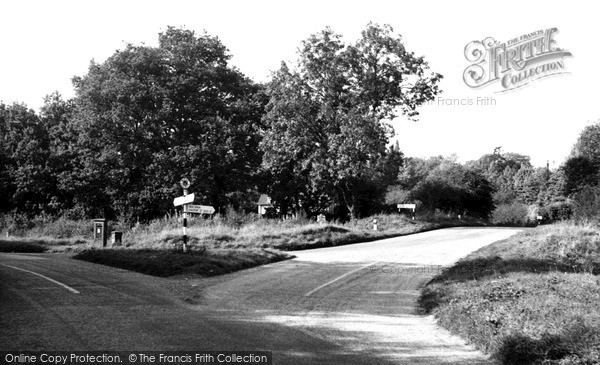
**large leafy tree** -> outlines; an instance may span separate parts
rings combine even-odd
[[[73,79],[76,90],[74,121],[79,135],[77,143],[79,152],[75,162],[71,178],[75,195],[88,206],[99,208],[96,214],[117,214],[129,219],[136,217],[144,219],[166,212],[174,195],[179,194],[177,183],[183,175],[192,180],[194,190],[203,202],[219,206],[228,203],[228,193],[247,189],[253,186],[261,158],[258,150],[260,119],[265,102],[259,87],[228,64],[231,55],[217,37],[171,27],[159,35],[159,47],[128,45],[124,50],[118,51],[101,64],[92,62],[86,75]]]
[[[579,137],[572,150],[572,157],[584,157],[594,164],[596,167],[600,168],[600,121],[596,123],[585,127]]]
[[[359,214],[359,199],[385,168],[379,163],[386,159],[390,152],[386,147],[393,130],[386,122],[401,114],[415,119],[418,106],[431,99],[438,93],[438,85],[441,75],[431,72],[425,60],[406,50],[399,36],[394,36],[391,27],[369,24],[356,43],[349,45],[343,43],[340,36],[328,28],[310,37],[302,43],[297,64],[291,69],[285,62],[274,75],[268,87],[269,102],[264,120],[267,127],[261,147],[264,152],[263,165],[270,175],[271,181],[269,189],[273,199],[285,209],[291,207],[313,214],[335,206],[343,206],[351,216]]]
[[[50,140],[48,130],[34,111],[19,103],[8,105],[0,104],[0,187],[2,191],[0,205],[4,211],[16,208],[29,213],[35,213],[50,212],[47,203],[51,198],[55,182],[49,163],[49,154]]]

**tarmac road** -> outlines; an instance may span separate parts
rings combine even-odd
[[[51,351],[99,350],[148,351],[160,350],[215,351],[238,350],[273,350],[274,364],[491,364],[490,360],[458,338],[437,327],[432,317],[416,315],[415,306],[419,288],[445,266],[481,247],[514,234],[521,229],[503,228],[453,228],[360,244],[295,252],[296,259],[211,278],[180,278],[162,279],[79,261],[57,254],[0,254],[0,351],[44,350]]]

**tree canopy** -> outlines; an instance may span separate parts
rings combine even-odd
[[[343,206],[351,217],[359,214],[359,202],[367,187],[377,188],[389,164],[399,167],[399,151],[388,150],[386,146],[393,131],[387,122],[401,114],[414,119],[418,114],[417,107],[433,98],[439,92],[438,85],[441,75],[430,71],[425,60],[406,50],[399,36],[393,35],[391,27],[369,24],[355,44],[344,44],[340,35],[327,28],[304,41],[300,47],[297,64],[293,68],[283,63],[266,89],[270,99],[263,119],[267,128],[260,148],[264,151],[263,167],[270,173],[272,180],[269,189],[273,198],[285,208],[303,209],[310,214],[327,210],[334,206]],[[378,191],[382,201],[384,187]]]

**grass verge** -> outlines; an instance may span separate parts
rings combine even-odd
[[[101,250],[96,249],[82,252],[74,256],[75,259],[101,264],[161,277],[195,274],[205,276],[215,276],[273,262],[281,261],[292,257],[284,253],[266,250],[217,250],[195,251],[184,253],[180,251],[166,250],[107,249]]]
[[[32,237],[16,237],[12,236],[4,239],[0,239],[0,252],[29,253],[37,253],[46,252],[57,253],[80,252],[94,247],[94,243],[93,241],[77,238],[62,239],[50,237],[40,237],[36,238]]]
[[[597,275],[600,271],[600,229],[592,226],[562,223],[529,230],[503,241],[485,247],[465,258],[436,277],[423,288],[418,302],[425,313],[432,313],[438,318],[439,324],[460,335],[505,364],[600,364],[600,279]]]
[[[30,239],[26,240],[22,239],[0,239],[0,252],[26,253],[37,253],[46,252],[47,248],[44,241]]]
[[[217,275],[292,257],[282,251],[290,251],[343,245],[394,237],[448,227],[470,225],[483,225],[478,221],[458,220],[444,216],[426,217],[427,220],[413,220],[397,214],[389,214],[355,220],[344,224],[335,223],[317,224],[304,219],[281,221],[244,216],[239,219],[190,219],[188,231],[189,242],[192,252],[187,255],[180,254],[182,244],[181,223],[174,219],[157,220],[148,224],[125,230],[123,238],[123,245],[117,248],[99,249],[99,243],[81,239],[82,222],[70,222],[64,219],[51,224],[52,230],[40,226],[31,231],[24,232],[24,237],[10,239],[11,245],[5,245],[7,251],[32,252],[57,252],[77,254],[76,258],[100,264],[104,264],[157,276],[169,276],[183,274]],[[61,233],[56,237],[33,238],[41,231],[53,231]],[[61,238],[66,231],[79,235],[70,239]],[[377,219],[378,230],[373,230],[373,219]]]
[[[192,246],[225,249],[252,248],[266,248],[287,251],[310,249],[350,244],[400,236],[453,226],[482,225],[482,222],[451,219],[440,219],[436,221],[412,220],[397,214],[381,215],[352,221],[344,224],[335,223],[319,224],[309,222],[281,221],[262,219],[239,226],[231,226],[215,220],[211,221],[196,220],[191,222],[188,234]],[[181,244],[181,227],[166,226],[158,230],[146,229],[134,230],[126,235],[125,240],[128,246],[138,248],[167,249]],[[377,219],[378,225],[378,230],[373,230],[373,219]]]

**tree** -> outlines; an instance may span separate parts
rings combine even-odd
[[[72,100],[64,100],[58,91],[44,97],[44,103],[40,110],[39,117],[49,134],[49,148],[48,167],[50,171],[51,195],[47,203],[50,211],[54,214],[66,214],[74,218],[85,218],[85,207],[78,205],[74,194],[72,177],[73,161],[76,161],[79,152],[77,142],[79,137],[73,121],[74,105]]]
[[[393,119],[399,113],[415,119],[418,106],[431,99],[438,93],[439,74],[432,73],[423,59],[406,50],[399,37],[393,36],[391,27],[369,24],[356,44],[344,45],[340,36],[328,28],[304,41],[299,51],[299,61],[293,70],[284,63],[274,75],[268,87],[269,102],[264,120],[267,127],[261,147],[264,152],[263,166],[274,177],[268,191],[279,205],[305,209],[311,215],[337,205],[343,205],[351,217],[359,214],[358,205],[360,196],[378,174],[379,161],[384,160],[389,152],[385,149],[393,129],[384,121]]]
[[[440,156],[432,157],[426,160],[425,159],[410,157],[405,159],[403,166],[399,171],[398,178],[399,185],[405,190],[409,190],[415,187],[420,182],[426,179],[428,175],[440,165],[444,161],[444,157]]]
[[[514,185],[514,190],[516,195],[516,199],[520,202],[527,205],[535,204],[538,200],[540,193],[545,189],[548,178],[548,170],[545,168],[539,168],[521,167],[513,177]]]
[[[0,186],[2,190],[2,209],[6,211],[17,208],[30,214],[48,212],[47,203],[51,195],[54,184],[54,180],[48,165],[50,140],[48,130],[40,120],[33,110],[27,108],[24,104],[15,103],[9,106],[0,103],[0,162]]]
[[[496,204],[510,204],[517,200],[530,203],[535,201],[541,187],[535,185],[536,179],[530,179],[534,170],[530,162],[530,157],[528,156],[510,152],[502,153],[501,147],[496,147],[493,154],[487,154],[475,161],[468,162],[467,166],[477,169],[491,182],[495,189],[494,200]],[[529,178],[526,188],[524,179]]]
[[[571,157],[585,157],[598,168],[600,168],[600,122],[585,127],[579,137],[572,150]]]
[[[598,184],[598,169],[600,166],[588,157],[582,156],[577,157],[571,157],[565,162],[563,168],[566,180],[565,188],[564,192],[567,196],[580,190],[586,186],[594,186]]]
[[[494,208],[493,196],[494,188],[481,172],[461,165],[453,161],[443,161],[430,172],[426,178],[415,186],[410,192],[409,197],[413,200],[420,201],[421,209],[432,212],[437,209],[447,213],[464,214],[483,218],[487,218]]]
[[[262,158],[257,146],[260,139],[261,117],[266,99],[261,93],[261,88],[227,64],[231,56],[218,38],[204,34],[198,35],[192,31],[169,27],[166,32],[159,34],[159,47],[127,45],[124,50],[118,51],[101,64],[92,62],[86,76],[73,78],[76,91],[74,121],[79,137],[77,142],[79,151],[71,176],[76,196],[88,206],[97,207],[97,214],[122,216],[130,221],[135,218],[148,219],[164,213],[172,207],[172,198],[180,193],[177,183],[182,176],[187,176],[192,181],[194,191],[201,201],[217,206],[230,204],[228,197],[239,196],[231,192],[243,191],[257,183],[256,174]]]

